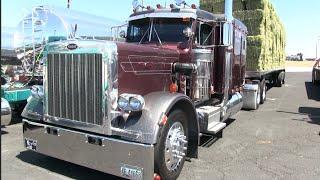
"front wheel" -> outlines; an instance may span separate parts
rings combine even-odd
[[[187,123],[187,118],[184,112],[178,109],[176,109],[169,114],[167,123],[165,124],[161,130],[161,133],[155,146],[155,172],[159,174],[162,179],[166,179],[170,180],[173,179],[177,179],[180,174],[184,164],[187,151],[187,142],[188,138]]]

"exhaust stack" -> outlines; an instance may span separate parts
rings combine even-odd
[[[233,12],[233,0],[225,0],[225,5],[224,9],[225,7],[224,11],[226,19],[228,22],[232,21],[233,19],[232,10]]]

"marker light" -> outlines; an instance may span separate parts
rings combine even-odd
[[[169,89],[170,93],[174,93],[178,91],[178,87],[175,83],[171,83],[169,87]]]
[[[147,10],[149,10],[149,11],[154,9],[150,6],[147,6]]]

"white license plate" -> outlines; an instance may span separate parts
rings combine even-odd
[[[139,180],[143,179],[143,169],[141,168],[128,165],[123,164],[122,166],[121,164],[121,174],[122,176],[130,179]]]
[[[37,149],[37,140],[29,139],[30,138],[25,138],[25,147],[28,149],[36,151]]]

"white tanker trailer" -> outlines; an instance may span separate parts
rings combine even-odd
[[[14,35],[14,45],[18,58],[22,60],[22,64],[26,72],[29,73],[35,72],[33,67],[39,68],[41,55],[45,44],[55,41],[64,40],[72,38],[76,38],[112,40],[115,34],[118,34],[118,28],[113,28],[121,24],[121,22],[116,20],[101,17],[81,12],[68,9],[55,7],[39,6],[32,8],[31,13],[25,16],[19,23],[17,27],[17,30]]]

